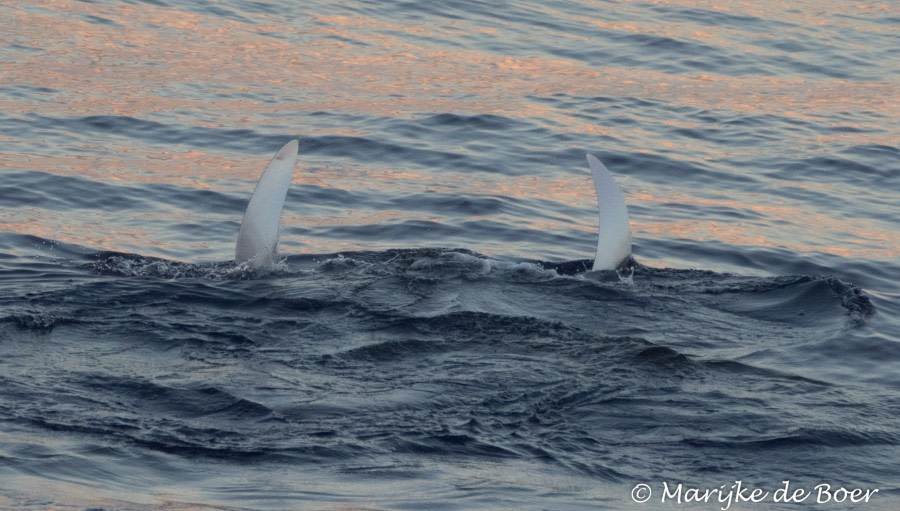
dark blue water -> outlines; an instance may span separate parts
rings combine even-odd
[[[0,509],[722,509],[723,502],[662,502],[664,484],[709,490],[741,484],[770,492],[763,503],[733,503],[729,509],[895,509],[900,503],[900,150],[898,132],[896,7],[888,3],[590,2],[344,2],[58,2],[0,7],[0,308]],[[299,136],[300,157],[284,210],[279,269],[255,275],[233,266],[234,243],[243,210],[261,170],[280,145]],[[629,205],[636,263],[624,275],[587,273],[596,243],[596,206],[584,153],[595,153],[614,172]],[[817,504],[814,487],[878,490],[867,502]],[[815,494],[803,503],[777,503],[773,494],[784,482]],[[654,492],[647,504],[634,503],[632,490],[642,483]]]

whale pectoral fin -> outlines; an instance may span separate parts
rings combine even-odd
[[[299,141],[295,139],[283,146],[271,161],[260,178],[245,211],[236,242],[235,259],[236,264],[248,263],[254,269],[274,264],[276,258],[282,209],[291,180],[293,168],[297,160]]]
[[[591,170],[599,207],[598,244],[592,271],[614,270],[631,256],[631,238],[627,208],[622,193],[608,169],[594,155],[586,154],[587,160]]]

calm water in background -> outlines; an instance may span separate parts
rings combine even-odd
[[[715,488],[738,480],[773,491],[785,479],[808,489],[819,483],[880,489],[866,509],[893,509],[900,500],[900,169],[897,6],[889,2],[513,2],[506,5],[465,1],[423,2],[81,2],[60,0],[36,3],[0,2],[0,498],[0,507],[20,509],[621,509],[631,506],[631,487],[645,481],[658,493],[663,481]],[[301,138],[301,154],[283,216],[283,269],[264,277],[238,273],[230,265],[238,223],[258,175],[276,150],[291,137]],[[578,270],[595,249],[596,209],[584,152],[597,154],[615,174],[629,203],[637,268],[631,280],[597,279]]]

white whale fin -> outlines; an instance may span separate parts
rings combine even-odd
[[[298,156],[299,141],[295,139],[283,146],[271,161],[260,178],[246,209],[238,234],[235,253],[235,264],[247,263],[254,269],[271,266],[276,260],[282,209],[291,180],[292,171]]]
[[[599,234],[598,245],[592,270],[615,270],[631,256],[631,238],[627,208],[622,193],[608,169],[594,155],[586,154],[587,160],[591,170],[599,207]]]

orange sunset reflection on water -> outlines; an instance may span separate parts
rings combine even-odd
[[[474,111],[526,118],[552,116],[550,109],[528,100],[530,95],[627,96],[676,100],[687,107],[699,105],[760,114],[794,112],[798,115],[819,115],[822,111],[861,108],[896,111],[891,84],[821,79],[816,82],[797,77],[734,77],[705,73],[689,76],[612,66],[599,69],[571,59],[544,56],[516,57],[485,51],[453,49],[402,40],[390,33],[431,32],[432,26],[413,27],[366,17],[322,16],[285,25],[282,18],[260,14],[252,24],[186,12],[173,16],[171,10],[147,5],[102,6],[64,0],[51,0],[42,4],[52,15],[14,9],[6,15],[17,40],[43,48],[44,52],[4,64],[5,81],[77,92],[63,101],[41,106],[42,113],[59,115],[108,114],[142,117],[191,107],[201,112],[217,112],[221,120],[261,122],[264,114],[326,110],[383,115],[413,116],[428,112]],[[198,99],[177,89],[191,83],[223,97]],[[279,99],[274,104],[240,97],[246,91],[268,92]],[[640,29],[661,32],[676,38],[681,26],[647,26]],[[264,35],[268,28],[297,37],[296,43]],[[112,24],[100,25],[79,19],[79,14],[108,19]],[[5,104],[5,111],[30,112],[28,104]],[[46,30],[57,25],[63,16],[70,25],[66,30]],[[352,40],[366,46],[363,52],[343,40]],[[463,101],[448,96],[471,95]]]
[[[55,90],[40,104],[0,95],[0,109],[10,115],[54,118],[111,115],[215,129],[250,129],[285,132],[285,136],[378,136],[359,128],[309,125],[306,113],[327,112],[414,119],[440,112],[494,114],[597,137],[597,148],[611,147],[610,137],[623,149],[714,160],[753,155],[751,150],[702,139],[671,139],[665,130],[701,128],[701,121],[653,119],[631,126],[598,126],[534,97],[635,98],[664,102],[674,108],[717,109],[752,116],[778,115],[813,123],[834,112],[878,112],[887,118],[900,118],[896,82],[787,75],[724,75],[712,71],[677,73],[618,65],[599,67],[575,59],[544,54],[516,55],[439,43],[471,34],[502,38],[495,28],[475,23],[392,22],[372,16],[298,13],[292,18],[262,13],[245,13],[245,21],[142,4],[99,5],[69,0],[49,0],[36,6],[2,3],[3,41],[41,50],[17,54],[3,62],[2,82]],[[842,255],[862,252],[875,259],[897,258],[900,243],[889,227],[854,218],[832,218],[778,201],[737,194],[727,202],[695,189],[689,194],[667,187],[665,197],[646,193],[638,175],[622,178],[627,202],[648,213],[632,216],[635,237],[674,237],[760,247],[783,246],[801,252],[809,250]],[[246,194],[269,156],[183,147],[177,144],[133,146],[124,136],[104,140],[33,143],[28,147],[0,155],[0,169],[28,170],[129,184],[164,184]],[[302,158],[294,186],[351,187],[395,196],[433,190],[449,193],[482,193],[551,201],[570,207],[572,212],[528,219],[503,218],[537,230],[585,234],[584,251],[563,249],[558,255],[589,257],[592,249],[594,197],[586,169],[547,169],[543,175],[511,177],[498,174],[432,173],[374,163],[369,167]],[[104,224],[102,217],[73,223],[71,217],[33,219],[34,210],[6,215],[0,228],[112,250],[159,246],[165,218],[150,228]],[[699,26],[681,21],[592,19],[553,11],[552,15],[609,32],[648,34],[764,55],[766,49],[746,45],[744,32],[734,26]],[[832,133],[798,132],[792,140],[772,140],[773,151],[802,144],[828,154],[832,145],[897,144],[896,132],[861,129],[849,120]],[[735,15],[772,17],[772,9],[782,9],[784,18],[807,27],[821,23],[810,11],[743,2],[658,1],[654,5],[698,6]],[[357,214],[349,207],[345,215],[304,216],[302,211],[287,213],[286,219],[314,227],[436,218],[407,211],[367,211]],[[757,214],[754,222],[668,219],[664,203],[676,203],[698,209],[723,207]],[[859,233],[859,240],[844,239],[841,246],[806,232],[808,223],[828,222],[838,231]],[[822,2],[828,12],[890,11],[889,4]],[[329,252],[344,241],[304,240],[304,250]],[[191,212],[173,211],[170,221],[193,221]],[[509,244],[482,244],[477,248],[501,253]],[[639,10],[627,1],[614,4],[625,13]],[[16,148],[18,141],[0,134],[0,143]],[[594,45],[593,39],[574,34],[570,38]],[[86,16],[108,20],[105,24],[89,21]],[[213,244],[225,253],[225,241]],[[774,236],[772,222],[782,222]]]

